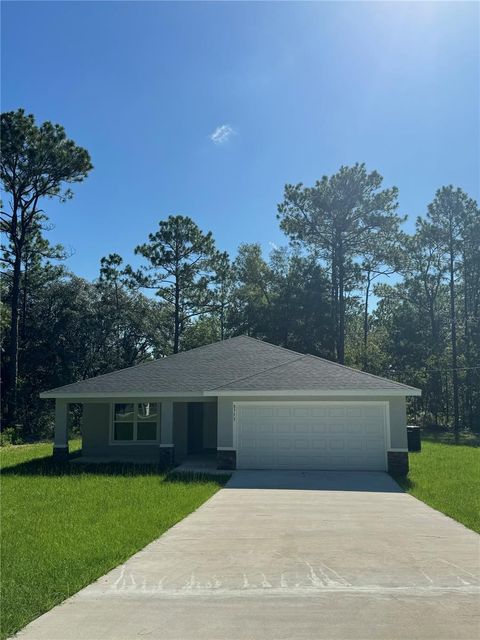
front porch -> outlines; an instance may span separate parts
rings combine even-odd
[[[187,399],[163,398],[159,399],[145,398],[114,398],[109,401],[105,399],[75,399],[75,403],[81,403],[83,407],[81,427],[82,435],[82,458],[108,462],[114,461],[144,463],[159,463],[161,467],[176,467],[184,463],[194,469],[212,469],[217,467],[217,399],[192,397]],[[68,455],[69,400],[57,399],[55,413],[54,458],[66,459]]]

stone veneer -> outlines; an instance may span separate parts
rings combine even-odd
[[[68,459],[69,459],[69,449],[68,445],[66,446],[54,446],[53,449],[53,459],[59,461],[64,461]]]
[[[168,469],[174,466],[174,446],[163,446],[159,448],[159,465],[161,469]]]
[[[408,451],[388,451],[388,472],[393,475],[402,476],[406,476],[409,470],[409,466]]]
[[[217,468],[224,470],[236,470],[236,450],[217,450]]]

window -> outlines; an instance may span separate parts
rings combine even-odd
[[[118,443],[140,442],[145,443],[157,442],[159,438],[159,419],[160,417],[159,404],[155,403],[143,402],[145,403],[114,403],[113,408],[113,442]]]

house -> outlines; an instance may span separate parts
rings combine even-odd
[[[240,336],[44,392],[40,397],[56,399],[54,456],[61,457],[68,453],[67,420],[69,403],[83,403],[83,455],[108,460],[135,460],[170,465],[180,463],[189,455],[215,451],[219,469],[299,469],[386,470],[404,473],[408,468],[406,417],[406,397],[420,395],[419,389],[340,365],[318,357],[299,353],[244,336]]]

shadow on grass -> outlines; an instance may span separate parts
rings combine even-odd
[[[422,441],[427,442],[437,443],[451,445],[459,445],[473,447],[480,447],[480,434],[469,431],[463,431],[458,434],[458,441],[456,441],[454,432],[450,430],[430,428],[421,428],[421,437]]]
[[[42,458],[38,458],[7,467],[1,471],[3,476],[13,475],[34,476],[79,476],[89,474],[112,476],[113,475],[148,475],[159,474],[158,466],[154,465],[142,465],[130,463],[104,463],[100,464],[72,463],[72,459],[64,461],[56,461],[50,455]]]
[[[159,465],[153,464],[122,462],[96,463],[75,463],[74,459],[80,456],[82,452],[74,452],[67,461],[54,460],[51,456],[47,456],[9,466],[1,470],[1,476],[37,476],[50,477],[83,476],[89,475],[133,477],[144,476],[157,476],[166,482],[189,484],[201,482],[215,482],[223,486],[230,476],[221,476],[195,473],[189,474],[181,474],[160,470]]]
[[[407,492],[415,487],[415,481],[411,480],[409,476],[402,476],[390,474],[395,481],[403,490]]]
[[[213,482],[222,486],[226,484],[231,477],[231,474],[210,474],[207,472],[184,472],[178,473],[174,469],[166,475],[164,482],[169,483],[176,483],[174,484],[183,483],[188,484],[200,482]]]

